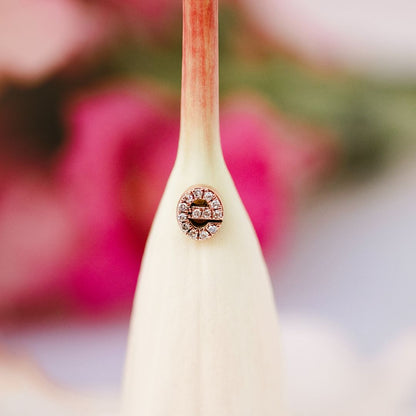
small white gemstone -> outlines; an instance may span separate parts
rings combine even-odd
[[[183,211],[181,212],[187,211],[189,210],[189,206],[188,205],[184,203],[180,203],[179,206],[179,211]]]
[[[211,210],[209,209],[205,209],[203,213],[204,220],[205,219],[210,219],[211,217]]]
[[[207,229],[210,234],[212,234],[217,233],[215,232],[219,229],[218,228],[216,225],[212,225],[212,224],[208,226]]]
[[[183,231],[188,231],[191,227],[191,225],[187,222],[185,222],[181,224],[181,227]]]
[[[206,230],[202,230],[199,235],[199,237],[201,240],[204,239],[208,238],[209,236],[208,232]]]
[[[219,200],[215,199],[217,200],[212,201],[212,207],[215,209],[221,208],[221,202],[220,204]]]
[[[194,229],[193,229],[187,234],[193,239],[197,239],[198,237],[198,231]]]
[[[182,222],[187,220],[187,215],[183,213],[182,213],[178,215],[178,220]]]
[[[213,196],[214,196],[212,192],[208,191],[206,191],[204,195],[204,199],[208,202],[212,200]]]
[[[202,189],[198,188],[194,189],[193,193],[196,199],[202,199],[203,193]]]
[[[222,219],[223,215],[223,214],[222,210],[215,210],[214,213],[213,217],[215,218],[213,219]]]
[[[192,213],[192,217],[195,218],[200,218],[202,213],[201,209],[197,208],[198,209],[194,209]]]
[[[185,203],[191,204],[193,202],[193,198],[192,194],[186,194],[183,199],[185,199],[183,200],[187,202]]]

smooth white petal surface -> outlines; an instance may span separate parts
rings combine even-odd
[[[184,48],[182,74],[181,134],[177,161],[167,185],[150,233],[142,264],[131,324],[124,387],[123,416],[279,416],[283,414],[281,408],[281,371],[277,317],[268,274],[256,235],[224,162],[220,145],[218,122],[218,63],[217,0],[184,0]],[[189,187],[200,183],[215,189],[223,203],[224,217],[222,228],[211,239],[202,241],[192,240],[179,229],[176,218],[176,205],[182,193]]]
[[[202,169],[195,166],[187,169],[184,163],[178,163],[173,171],[156,216],[143,260],[133,314],[126,367],[124,415],[214,416],[279,415],[281,402],[279,347],[277,320],[268,274],[254,230],[225,166],[221,160]],[[219,193],[224,205],[224,224],[216,236],[206,241],[194,241],[180,231],[175,216],[177,199],[188,186],[199,183],[212,185]]]

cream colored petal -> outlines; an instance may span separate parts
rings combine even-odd
[[[278,327],[268,274],[255,233],[231,179],[222,163],[214,163],[202,171],[198,168],[187,170],[182,166],[176,166],[168,183],[151,231],[142,265],[132,319],[125,379],[124,415],[215,416],[280,415],[281,397]],[[224,224],[216,236],[206,241],[193,241],[180,231],[175,216],[176,204],[180,195],[189,185],[199,183],[210,184],[219,192],[224,204]]]
[[[182,94],[181,133],[178,157],[155,218],[144,255],[132,317],[124,383],[123,416],[283,416],[278,325],[269,277],[256,235],[223,160],[218,130],[218,91],[217,0],[184,0],[184,56]],[[176,206],[179,198],[186,189],[194,184],[205,184],[218,192],[224,206],[224,220],[221,228],[210,240],[198,241],[192,240],[179,229],[176,219]]]

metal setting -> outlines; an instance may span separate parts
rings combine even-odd
[[[186,190],[181,196],[178,202],[176,213],[178,223],[181,230],[189,237],[196,240],[205,240],[214,236],[218,231],[222,224],[223,218],[223,205],[217,193],[211,188],[204,185],[194,185]]]

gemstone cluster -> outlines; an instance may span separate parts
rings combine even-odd
[[[218,231],[222,224],[223,218],[223,205],[217,193],[211,189],[205,186],[197,185],[190,188],[182,194],[178,202],[176,213],[178,223],[181,230],[189,237],[195,240],[203,240],[211,238]]]

